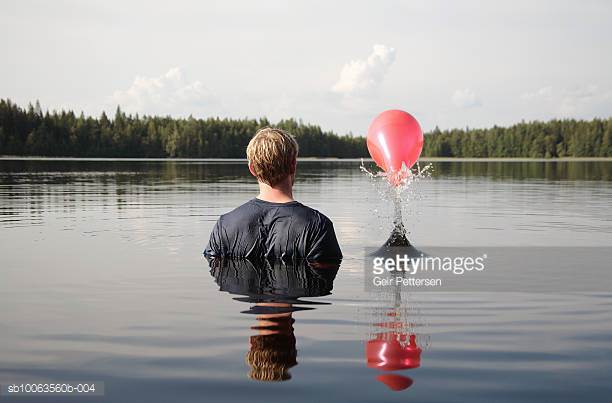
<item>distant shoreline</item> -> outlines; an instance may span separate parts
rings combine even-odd
[[[46,157],[24,156],[0,156],[0,160],[30,160],[53,161],[140,161],[144,162],[169,161],[187,161],[232,162],[246,162],[246,159],[238,158],[117,158],[95,157]],[[612,161],[612,157],[574,157],[552,158],[531,158],[517,157],[499,158],[501,157],[489,158],[455,157],[422,157],[418,162],[583,162]],[[326,157],[304,157],[297,160],[301,162],[323,162],[327,161],[348,162],[361,162],[359,161],[373,162],[372,158],[348,158]]]
[[[293,118],[272,123],[266,118],[254,119],[210,118],[173,118],[169,116],[145,116],[126,114],[118,106],[114,115],[109,117],[105,112],[95,117],[64,110],[44,113],[39,103],[22,108],[9,100],[0,99],[0,154],[16,156],[66,156],[81,157],[96,156],[110,158],[212,158],[227,157],[241,159],[245,157],[245,150],[254,133],[262,127],[274,126],[292,133],[299,145],[301,156],[320,157],[332,160],[336,158],[358,159],[369,155],[366,139],[362,135],[339,134]],[[520,160],[565,160],[570,157],[595,156],[612,157],[612,118],[586,120],[566,119],[554,119],[546,121],[525,121],[504,127],[495,125],[490,128],[437,129],[424,133],[423,155],[439,158],[431,161],[446,161],[449,156],[454,161],[498,161],[497,157],[520,156]]]

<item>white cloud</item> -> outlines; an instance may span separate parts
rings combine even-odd
[[[348,95],[354,95],[365,94],[376,88],[383,80],[385,75],[395,59],[395,49],[384,45],[377,44],[373,46],[373,50],[366,60],[355,60],[345,64],[340,74],[340,78],[332,88],[332,92]]]
[[[594,84],[577,87],[564,91],[561,102],[560,109],[560,113],[564,116],[573,116],[574,114],[578,114],[585,111],[591,105],[605,98],[605,94],[602,94],[598,86]]]
[[[462,108],[469,108],[482,106],[482,103],[474,91],[468,88],[463,89],[459,89],[455,91],[452,97],[452,101],[455,106]]]
[[[566,96],[573,98],[573,99],[586,101],[590,100],[594,97],[599,94],[599,88],[596,84],[592,84],[584,86],[574,88],[566,91]]]
[[[595,84],[585,84],[563,89],[562,85],[555,88],[549,86],[541,88],[532,92],[523,93],[521,96],[522,100],[530,101],[529,107],[539,112],[540,117],[549,118],[561,117],[572,118],[591,118],[595,116],[608,116],[612,99],[612,91]]]
[[[111,99],[114,104],[118,104],[125,110],[129,112],[138,112],[152,114],[170,114],[177,113],[183,115],[196,112],[212,101],[213,97],[200,81],[187,81],[180,67],[173,67],[165,74],[158,77],[149,77],[137,76],[132,84],[128,89],[115,91]]]
[[[551,95],[553,91],[552,87],[548,86],[540,88],[538,90],[530,92],[523,93],[520,98],[527,99],[533,99],[538,98],[547,97]]]

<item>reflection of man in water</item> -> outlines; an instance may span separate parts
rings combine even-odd
[[[250,337],[250,349],[246,356],[246,362],[250,367],[249,378],[260,381],[283,381],[291,379],[289,369],[297,364],[296,338],[294,334],[292,313],[286,313],[257,315],[258,324],[250,329],[257,330],[257,334]],[[282,303],[260,303],[259,306],[291,307],[291,305]]]
[[[292,190],[296,172],[298,149],[297,143],[291,135],[279,129],[266,128],[257,132],[248,145],[247,152],[249,171],[257,178],[259,186],[259,195],[219,218],[211,234],[209,242],[204,251],[206,256],[240,258],[302,258],[315,261],[340,259],[342,255],[336,237],[332,222],[323,214],[294,200]]]
[[[257,324],[250,329],[257,333],[250,336],[250,347],[245,359],[250,368],[249,378],[260,381],[281,381],[292,379],[288,370],[297,364],[296,338],[293,327],[294,321],[293,312],[314,308],[308,306],[325,305],[329,303],[302,300],[301,297],[317,297],[329,295],[333,287],[333,283],[339,267],[339,261],[334,266],[330,264],[324,270],[318,265],[312,265],[303,260],[287,263],[278,260],[251,261],[247,259],[235,259],[211,258],[209,262],[212,275],[219,286],[220,291],[238,295],[233,299],[251,304],[248,310],[241,313],[256,315]]]

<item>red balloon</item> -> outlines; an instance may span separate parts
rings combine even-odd
[[[381,382],[385,384],[388,388],[394,391],[400,391],[408,388],[413,384],[413,380],[409,377],[401,375],[386,373],[388,374],[379,375],[376,379]]]
[[[421,153],[424,140],[422,131],[420,125],[414,117],[406,112],[399,110],[388,110],[378,115],[371,124],[368,130],[367,137],[367,147],[371,156],[378,166],[388,173],[399,172],[402,168],[403,163],[409,169],[415,164]]]
[[[374,339],[370,340],[366,343],[366,351],[367,367],[390,371],[416,368],[420,367],[422,349],[417,345],[415,334],[409,335],[393,332],[387,332],[383,333],[378,333]],[[408,339],[408,343],[406,345],[406,339]]]

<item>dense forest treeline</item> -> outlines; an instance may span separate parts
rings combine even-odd
[[[180,118],[128,115],[118,108],[111,119],[104,113],[98,118],[78,115],[71,111],[43,112],[38,102],[23,109],[8,100],[0,100],[0,155],[88,157],[164,157],[205,158],[244,158],[247,142],[258,129],[273,124],[264,118],[258,119]],[[496,126],[488,129],[458,129],[441,131],[437,128],[426,135],[423,156],[444,157],[612,157],[612,118],[586,121],[572,119],[522,123],[505,128]],[[273,125],[287,130],[295,136],[300,146],[300,157],[364,157],[368,155],[363,137],[347,135],[340,136],[330,131],[324,131],[318,126],[291,119],[278,122]]]
[[[569,119],[544,122],[522,122],[509,127],[500,127],[496,126],[486,129],[457,129],[441,131],[436,128],[425,138],[423,155],[435,157],[487,157],[491,158],[500,157],[508,158],[515,157],[540,158],[575,157],[612,157],[612,118],[607,119],[579,120]]]

